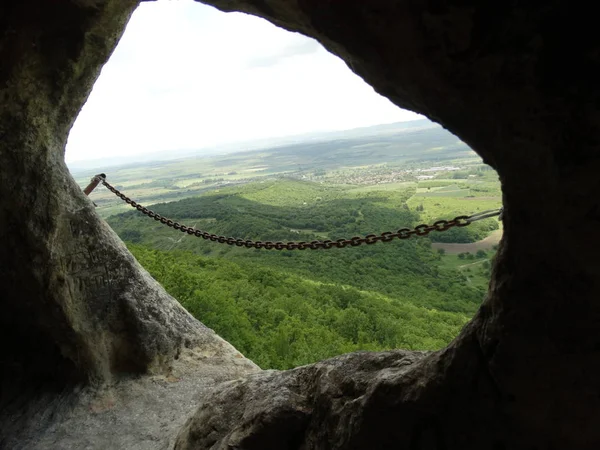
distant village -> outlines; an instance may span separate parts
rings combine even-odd
[[[444,172],[454,172],[464,169],[456,166],[438,166],[426,168],[416,168],[399,170],[385,166],[375,166],[375,167],[348,169],[333,171],[326,174],[319,172],[309,174],[305,173],[299,173],[292,177],[310,181],[325,181],[343,184],[363,185],[369,185],[409,181],[418,181],[434,179]]]

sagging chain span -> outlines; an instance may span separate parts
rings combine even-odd
[[[363,237],[357,236],[348,239],[326,240],[317,240],[309,242],[286,242],[256,241],[219,235],[184,225],[162,216],[155,212],[132,200],[108,183],[103,173],[94,177],[89,187],[101,183],[118,197],[143,214],[165,225],[181,232],[215,242],[241,247],[262,249],[289,250],[321,249],[342,248],[349,246],[354,247],[364,244],[370,245],[380,242],[389,242],[395,239],[407,239],[413,236],[425,236],[433,231],[442,232],[455,227],[465,227],[476,221],[502,215],[503,208],[480,212],[469,216],[465,215],[458,216],[451,220],[439,220],[431,225],[422,224],[412,228],[402,228],[395,232],[387,231],[378,235],[370,234]]]

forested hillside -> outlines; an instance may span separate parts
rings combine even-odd
[[[466,277],[454,270],[441,267],[439,254],[432,250],[430,239],[420,238],[362,247],[313,251],[272,251],[231,247],[179,233],[136,212],[132,211],[111,217],[108,221],[124,240],[162,250],[187,250],[201,255],[225,258],[233,261],[248,262],[287,271],[322,282],[336,283],[410,300],[414,304],[440,310],[473,314],[485,293],[483,287],[470,285]],[[315,239],[334,239],[398,229],[420,223],[420,213],[411,208],[406,203],[415,193],[414,189],[379,191],[365,191],[292,180],[277,180],[232,187],[198,197],[152,206],[156,212],[192,226],[223,235],[260,240],[285,240],[308,241]],[[497,221],[491,219],[466,227],[470,233],[482,233],[483,229],[497,226]]]
[[[109,217],[109,223],[129,245],[134,254],[159,282],[193,314],[264,368],[290,368],[349,351],[400,348],[430,350],[441,348],[451,340],[476,310],[484,295],[486,274],[481,270],[489,270],[490,252],[458,258],[433,249],[430,238],[420,238],[329,250],[281,251],[232,247],[180,233],[133,211]],[[152,206],[156,212],[192,226],[223,235],[260,240],[306,241],[363,235],[412,226],[431,218],[432,208],[425,209],[427,196],[418,196],[414,186],[393,189],[334,185],[296,180],[278,179],[224,188],[193,198]],[[498,226],[493,219],[466,228],[466,240],[473,241]],[[469,265],[487,262],[475,275],[457,270],[455,262],[466,259]],[[417,189],[427,192],[432,186],[425,185]],[[487,204],[478,204],[476,208],[484,210]]]
[[[188,310],[263,368],[292,368],[339,354],[356,350],[377,350],[397,348],[432,350],[440,348],[453,338],[468,319],[467,314],[443,312],[416,306],[409,299],[400,297],[390,298],[380,294],[337,284],[316,282],[290,273],[245,262],[232,263],[223,259],[201,257],[182,251],[161,252],[132,244],[130,248],[139,261]]]

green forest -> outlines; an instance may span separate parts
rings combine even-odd
[[[130,249],[143,266],[192,314],[214,330],[262,368],[288,369],[354,350],[377,350],[397,348],[428,350],[440,349],[455,336],[468,319],[466,313],[446,312],[415,305],[409,299],[391,298],[376,292],[363,291],[350,286],[318,282],[283,271],[246,262],[231,262],[223,259],[201,257],[189,252],[174,251],[168,252],[153,250],[137,245],[131,245]]]
[[[287,369],[350,351],[395,349],[436,350],[448,344],[477,310],[486,293],[495,252],[503,231],[494,217],[464,227],[403,240],[352,247],[302,251],[250,249],[216,243],[169,228],[137,212],[105,189],[97,189],[92,196],[98,212],[126,243],[141,263],[185,308],[263,368]],[[503,201],[497,174],[456,137],[426,119],[322,135],[318,139],[216,155],[201,155],[168,161],[156,161],[111,168],[108,179],[116,188],[165,217],[194,228],[229,237],[265,241],[294,241],[333,240],[386,232],[498,208]],[[84,187],[93,173],[82,171],[77,178]]]
[[[227,340],[263,368],[287,369],[350,351],[400,348],[426,350],[438,349],[450,342],[477,309],[485,294],[493,250],[449,255],[442,249],[434,249],[431,238],[415,238],[342,249],[291,251],[261,250],[232,247],[180,233],[133,211],[110,216],[108,222],[128,245],[143,266],[192,314]],[[335,239],[410,227],[439,218],[453,218],[444,214],[449,207],[464,213],[464,202],[475,212],[487,209],[492,202],[448,195],[466,189],[453,179],[439,186],[430,182],[398,188],[337,185],[282,177],[213,190],[202,195],[174,202],[153,205],[152,210],[187,225],[219,234],[255,240],[308,241],[315,239]],[[451,242],[475,242],[499,227],[496,219],[488,219],[463,228]],[[445,186],[451,186],[437,196],[430,195]]]

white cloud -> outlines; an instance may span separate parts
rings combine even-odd
[[[228,14],[192,1],[164,2],[141,3],[134,14],[120,43],[105,67],[68,137],[66,159],[72,161],[154,152],[172,149],[199,149],[208,146],[317,131],[337,130],[418,118],[416,114],[402,110],[377,94],[341,61],[312,39],[280,29],[262,19],[239,13]]]
[[[299,37],[298,42],[293,43],[285,47],[277,49],[275,52],[269,55],[258,55],[249,60],[247,67],[249,68],[260,67],[271,67],[281,62],[286,58],[291,58],[297,56],[308,55],[316,53],[322,48],[317,41],[304,37]]]

